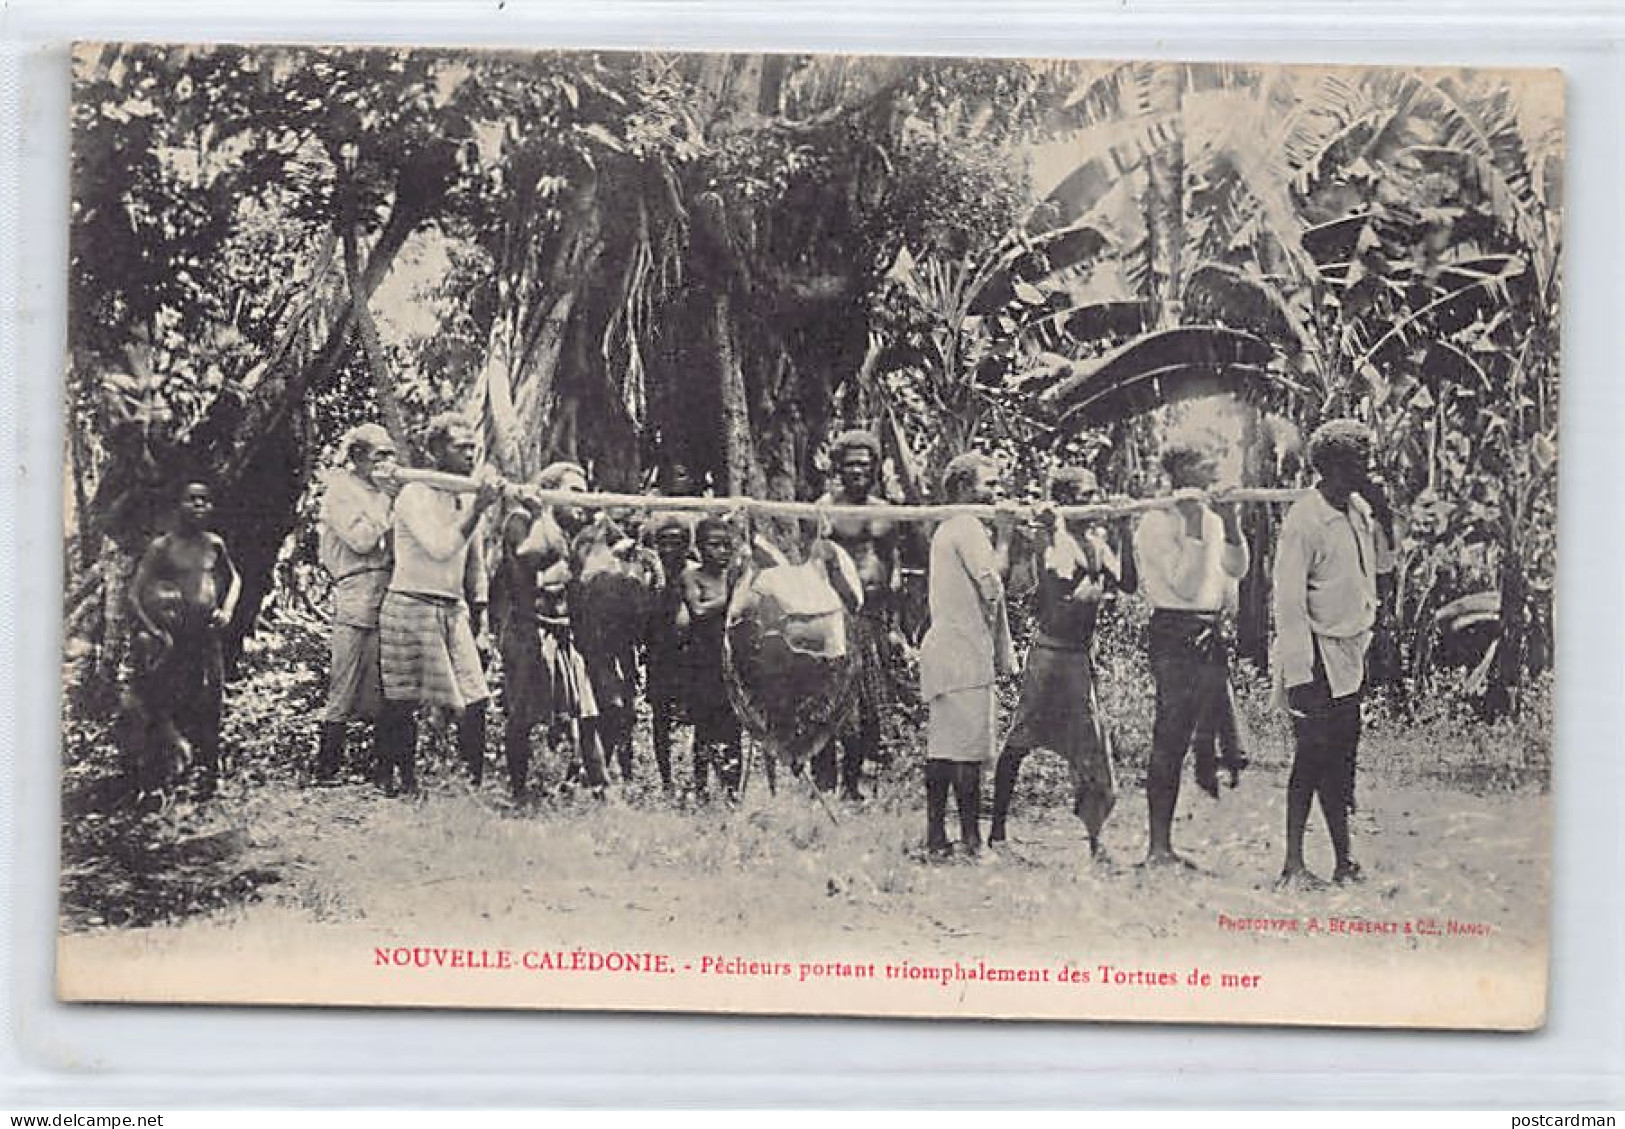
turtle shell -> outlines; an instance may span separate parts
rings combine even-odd
[[[730,698],[741,720],[769,751],[794,769],[810,760],[840,731],[856,701],[859,669],[851,618],[856,611],[849,594],[863,591],[854,564],[844,550],[827,540],[816,545],[805,563],[750,567],[736,584],[726,620],[725,671]]]

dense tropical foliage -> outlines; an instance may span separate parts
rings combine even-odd
[[[1493,714],[1517,708],[1519,688],[1550,661],[1561,268],[1561,111],[1550,90],[1509,74],[787,56],[548,55],[104,46],[79,58],[75,103],[70,345],[70,627],[86,693],[107,692],[122,656],[122,596],[137,549],[159,524],[163,485],[184,467],[204,467],[221,480],[219,520],[248,584],[233,636],[240,639],[306,563],[313,472],[342,427],[376,417],[406,442],[429,412],[460,407],[482,420],[487,458],[516,476],[563,455],[585,461],[606,488],[638,489],[679,464],[723,491],[792,498],[820,490],[826,438],[848,422],[881,428],[897,493],[919,497],[948,457],[974,445],[1004,453],[1029,488],[1057,458],[1088,460],[1124,493],[1154,489],[1146,454],[1189,402],[1223,403],[1238,473],[1260,485],[1301,481],[1301,435],[1332,414],[1360,415],[1382,435],[1383,470],[1409,528],[1380,659],[1384,680],[1416,692],[1437,679],[1442,657],[1466,668],[1459,685]],[[1260,568],[1242,593],[1242,649],[1262,661],[1268,598]],[[1248,517],[1256,555],[1266,562],[1274,517],[1262,509]]]

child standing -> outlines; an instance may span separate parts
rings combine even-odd
[[[724,673],[724,646],[727,610],[735,577],[736,541],[732,527],[723,519],[711,517],[700,520],[695,531],[700,560],[684,570],[682,582],[683,602],[691,624],[688,699],[690,717],[694,726],[694,765],[696,794],[702,798],[707,792],[709,774],[713,765],[729,799],[736,798],[742,779],[742,727],[730,701]]]
[[[669,792],[672,787],[671,756],[675,728],[682,716],[685,696],[684,677],[689,619],[684,598],[683,576],[690,564],[691,535],[688,524],[679,514],[658,515],[651,527],[652,543],[661,565],[662,583],[654,598],[645,638],[646,668],[646,693],[651,709],[654,752],[663,787]]]

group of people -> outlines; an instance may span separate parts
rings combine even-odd
[[[475,468],[476,440],[460,416],[431,420],[423,445],[440,478],[402,471],[391,434],[372,423],[348,431],[322,503],[320,557],[334,588],[329,688],[313,772],[324,783],[343,775],[350,721],[372,722],[371,777],[386,792],[415,791],[419,713],[428,706],[450,714],[465,770],[479,783],[487,760],[487,635],[502,667],[502,744],[511,793],[521,801],[533,792],[534,737],[567,751],[567,778],[602,793],[613,763],[624,780],[634,775],[633,718],[640,669],[661,785],[673,789],[674,732],[684,720],[693,726],[692,791],[704,797],[714,779],[731,796],[742,784],[742,730],[725,681],[724,634],[742,532],[732,520],[655,511],[630,534],[603,510],[546,504]],[[1184,763],[1194,748],[1198,784],[1216,794],[1219,765],[1235,779],[1248,762],[1231,694],[1224,612],[1251,563],[1235,504],[1207,500],[1217,477],[1216,451],[1202,441],[1175,441],[1161,455],[1175,499],[1140,516],[1129,547],[1105,522],[1062,517],[1059,509],[1100,500],[1090,471],[1065,467],[1052,477],[1048,503],[1036,508],[1034,629],[1012,727],[1000,742],[996,680],[1018,672],[1005,601],[1018,509],[1004,502],[999,464],[976,453],[954,458],[943,475],[944,501],[995,505],[992,521],[964,511],[936,524],[929,550],[929,626],[919,650],[919,693],[927,708],[924,773],[928,855],[952,855],[945,825],[950,794],[957,805],[961,853],[979,852],[982,772],[994,768],[990,843],[1004,842],[1022,761],[1036,748],[1059,752],[1071,765],[1075,808],[1096,854],[1117,796],[1111,730],[1099,707],[1091,652],[1101,601],[1136,585],[1153,609],[1147,644],[1157,703],[1147,778],[1150,864],[1183,863],[1171,840]],[[1293,503],[1280,527],[1273,572],[1276,698],[1292,717],[1296,748],[1287,791],[1284,883],[1319,884],[1304,862],[1304,833],[1317,798],[1333,845],[1336,882],[1359,879],[1349,836],[1365,657],[1377,611],[1376,575],[1393,566],[1393,516],[1369,473],[1373,436],[1355,421],[1326,423],[1308,444],[1317,484]],[[173,530],[153,540],[134,578],[136,670],[131,703],[151,745],[189,750],[205,793],[220,770],[221,630],[233,617],[241,586],[224,541],[208,528],[213,503],[206,482],[186,483]],[[836,485],[821,501],[844,508],[825,532],[854,564],[863,594],[849,621],[859,691],[850,717],[810,766],[818,787],[860,799],[865,771],[886,759],[881,726],[900,650],[901,530],[877,491],[881,450],[869,432],[845,431],[831,446]],[[547,492],[586,492],[584,468],[562,461],[545,468],[534,484]],[[646,593],[633,624],[597,591],[619,576]],[[493,509],[497,564],[487,569],[486,517]]]
[[[925,774],[928,852],[947,855],[946,812],[950,792],[956,801],[962,853],[980,851],[980,788],[984,765],[995,765],[990,842],[1002,842],[1022,760],[1033,748],[1049,748],[1068,759],[1074,784],[1075,808],[1096,854],[1116,797],[1110,730],[1099,708],[1090,653],[1101,599],[1123,586],[1124,566],[1101,522],[1059,519],[1055,507],[1096,501],[1097,483],[1087,470],[1066,469],[1053,476],[1049,504],[1037,511],[1043,530],[1037,562],[1036,631],[1024,667],[1017,715],[1000,749],[997,736],[996,679],[1017,672],[1004,596],[1015,515],[1013,506],[989,523],[967,513],[942,521],[932,537],[929,580],[931,623],[920,652],[921,692],[928,705]],[[1274,699],[1291,717],[1296,747],[1287,787],[1284,886],[1322,885],[1305,863],[1304,843],[1310,812],[1318,801],[1334,851],[1334,883],[1360,880],[1349,837],[1366,660],[1378,609],[1377,576],[1393,568],[1396,540],[1391,507],[1370,472],[1375,438],[1363,424],[1346,419],[1327,422],[1310,438],[1308,456],[1318,481],[1291,504],[1280,526],[1273,569]],[[1190,865],[1173,849],[1172,830],[1185,763],[1195,748],[1198,783],[1215,794],[1220,763],[1236,778],[1248,762],[1231,696],[1225,611],[1252,562],[1235,503],[1208,502],[1218,471],[1213,445],[1194,440],[1170,443],[1161,455],[1175,501],[1141,515],[1131,537],[1139,589],[1152,608],[1147,641],[1156,702],[1146,785],[1149,825],[1147,865]],[[943,485],[949,503],[1000,504],[1000,466],[985,455],[966,454],[949,463]]]
[[[663,787],[673,788],[673,730],[683,718],[694,726],[694,792],[704,796],[713,777],[730,794],[738,790],[742,768],[742,732],[722,683],[722,638],[735,542],[734,526],[718,518],[701,519],[692,530],[679,516],[662,514],[648,524],[646,542],[630,537],[607,515],[578,507],[548,506],[474,469],[475,439],[460,417],[447,415],[430,422],[423,444],[436,470],[476,484],[471,491],[422,480],[404,481],[390,435],[375,424],[354,428],[341,443],[344,465],[330,478],[322,510],[321,560],[334,579],[336,612],[328,699],[316,765],[317,780],[332,783],[342,772],[349,721],[374,721],[372,766],[376,784],[390,792],[416,790],[417,716],[426,707],[453,715],[459,754],[473,782],[482,782],[487,755],[487,664],[479,640],[491,637],[502,674],[502,744],[510,791],[518,802],[533,794],[534,740],[567,750],[568,779],[602,793],[613,764],[625,780],[634,772],[633,723],[639,668],[646,664],[656,764]],[[647,597],[634,625],[586,581],[593,574],[627,581]],[[542,470],[534,485],[545,491],[586,492],[587,473],[575,462],[557,462]],[[494,506],[498,561],[488,571],[481,525]]]

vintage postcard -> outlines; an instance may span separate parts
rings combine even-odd
[[[1526,1029],[1543,1024],[1547,1000],[1564,113],[1560,72],[1195,63],[86,43],[74,50],[58,991],[61,1000],[517,1008]]]

